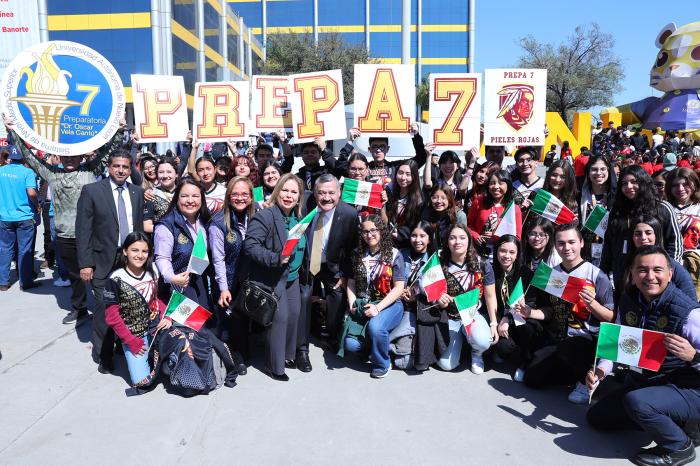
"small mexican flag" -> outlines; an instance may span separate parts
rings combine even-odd
[[[197,236],[188,265],[187,272],[194,273],[199,275],[203,274],[209,265],[209,261],[206,244],[204,237],[203,228],[198,230]]]
[[[531,285],[548,293],[571,303],[579,304],[579,293],[583,288],[588,286],[592,287],[593,285],[589,280],[582,278],[574,277],[555,270],[542,261],[537,268],[532,280]]]
[[[501,237],[508,234],[509,235],[517,236],[516,219],[516,214],[514,205],[514,201],[512,201],[506,208],[501,216],[499,223],[494,233],[494,237]]]
[[[441,267],[437,253],[433,253],[429,260],[425,263],[420,272],[421,276],[421,285],[425,292],[428,302],[435,302],[441,295],[447,291],[446,280]]]
[[[665,333],[609,323],[601,323],[596,352],[597,357],[620,363],[653,371],[658,371],[666,356],[667,352],[664,342]]]
[[[261,186],[262,187],[257,187],[253,188],[253,194],[254,202],[264,202],[264,196],[263,187]]]
[[[524,294],[522,282],[522,278],[519,278],[513,290],[510,295],[508,302],[508,306],[511,308],[519,301],[524,298]],[[515,325],[518,326],[526,323],[525,319],[521,315],[516,312],[511,311],[514,321]]]
[[[455,305],[459,313],[461,319],[467,331],[469,331],[472,324],[473,324],[479,306],[480,290],[478,287],[455,297],[454,299]]]
[[[164,315],[171,318],[174,321],[198,331],[199,331],[205,322],[212,314],[204,308],[194,301],[188,298],[183,294],[174,290],[169,301]]]
[[[346,178],[344,182],[341,200],[348,203],[352,204],[372,207],[380,209],[382,208],[381,194],[383,188],[381,184],[378,184]]]
[[[600,237],[604,237],[608,224],[609,212],[601,206],[596,206],[592,211],[586,220],[583,226],[593,232]]]
[[[537,194],[531,207],[531,210],[558,225],[567,224],[573,222],[575,218],[575,214],[557,198],[543,189],[540,189]]]
[[[289,231],[287,240],[283,248],[282,257],[290,256],[299,241],[312,221],[317,212],[317,208],[315,208],[310,212],[298,223]]]

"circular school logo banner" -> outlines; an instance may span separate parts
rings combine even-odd
[[[125,91],[119,75],[111,63],[96,51],[84,45],[67,41],[51,41],[35,45],[23,51],[7,67],[2,83],[2,104],[6,115],[15,122],[15,130],[21,138],[38,149],[58,155],[80,155],[96,150],[110,140],[117,130],[125,110]]]

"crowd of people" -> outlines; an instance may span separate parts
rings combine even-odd
[[[71,308],[62,323],[79,325],[88,315],[87,284],[96,298],[92,316],[93,358],[103,374],[113,371],[115,353],[124,353],[132,384],[128,394],[143,394],[163,379],[186,394],[205,393],[223,384],[233,386],[246,373],[255,348],[248,339],[260,335],[264,340],[264,371],[275,381],[289,381],[287,370],[312,371],[308,348],[313,335],[324,351],[368,361],[371,378],[384,379],[393,369],[452,371],[465,362],[474,374],[481,374],[492,364],[510,364],[513,381],[535,388],[552,385],[570,385],[569,402],[588,405],[592,392],[612,374],[621,386],[595,403],[588,413],[589,423],[599,429],[643,428],[658,444],[635,455],[636,464],[686,464],[700,440],[700,312],[700,144],[686,135],[654,130],[651,141],[637,129],[600,125],[593,131],[592,146],[572,155],[568,142],[545,153],[541,147],[519,147],[510,154],[504,146],[487,146],[483,157],[478,151],[433,153],[432,143],[425,144],[415,125],[410,129],[415,152],[410,158],[389,157],[389,138],[369,137],[369,147],[358,147],[359,130],[353,128],[337,156],[324,140],[292,145],[286,133],[261,134],[255,146],[232,142],[211,144],[186,141],[161,156],[124,125],[102,149],[84,156],[57,156],[40,152],[20,139],[6,120],[11,145],[0,169],[0,291],[9,289],[11,262],[14,258],[21,290],[38,287],[33,259],[38,225],[43,222],[45,267],[56,270],[55,286],[71,286]],[[620,368],[602,359],[593,370],[598,330],[604,321],[665,332],[668,354],[658,373]],[[590,282],[574,304],[530,285],[538,265]],[[199,331],[173,321],[164,313],[175,291],[213,313]],[[343,180],[371,181],[382,186],[382,208],[341,202]],[[539,190],[546,191],[574,213],[574,222],[556,225],[531,209]],[[435,253],[447,283],[446,292],[431,302],[421,284],[421,271]],[[478,288],[480,307],[469,327],[463,322],[454,297]],[[597,205],[610,212],[604,236],[582,226]],[[191,273],[190,263],[199,238],[204,238],[209,265],[203,274]],[[512,202],[516,220],[515,234],[495,235],[502,215]],[[265,323],[246,311],[265,302],[274,312]],[[291,244],[298,224],[315,211],[306,232]],[[509,304],[519,282],[525,291],[524,300]],[[544,178],[537,174],[540,160],[547,166]]]

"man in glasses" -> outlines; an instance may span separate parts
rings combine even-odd
[[[543,188],[544,183],[544,179],[536,174],[536,170],[538,162],[538,155],[539,151],[534,147],[521,147],[515,152],[514,157],[517,167],[516,176],[513,181],[513,187],[521,196],[514,196],[522,201],[519,204],[521,209],[527,209],[531,206],[534,196],[530,196]]]

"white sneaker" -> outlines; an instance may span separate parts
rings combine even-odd
[[[483,373],[484,371],[484,361],[482,355],[478,355],[474,353],[472,353],[472,359],[471,370],[473,373],[478,375]]]
[[[59,287],[67,287],[71,286],[71,284],[70,280],[67,279],[65,280],[58,278],[60,279],[56,279],[53,283],[54,286]]]
[[[588,404],[589,400],[589,391],[586,385],[579,382],[577,382],[575,387],[569,395],[568,397],[568,401],[575,404]]]
[[[517,368],[513,376],[513,379],[515,382],[522,383],[524,379],[524,370],[521,368]]]

